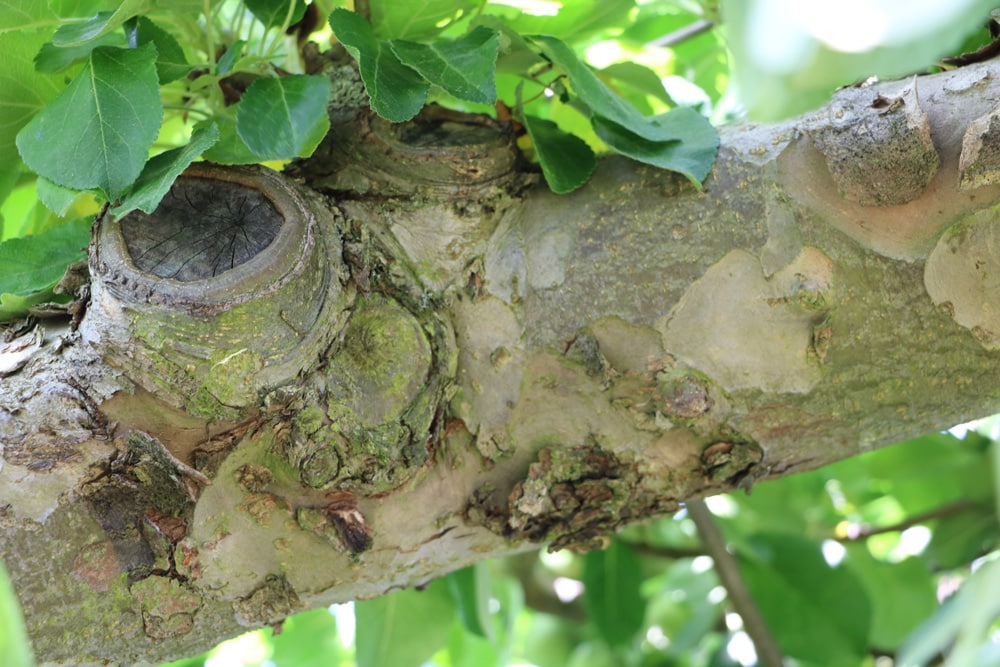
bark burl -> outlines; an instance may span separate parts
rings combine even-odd
[[[521,162],[508,126],[431,109],[407,125],[389,125],[372,116],[352,68],[331,66],[336,93],[330,134],[314,157],[279,174],[266,169],[195,165],[181,178],[155,214],[98,219],[90,248],[91,301],[79,330],[50,321],[27,363],[0,381],[0,550],[20,595],[38,657],[53,664],[156,662],[193,654],[247,628],[274,623],[299,610],[413,586],[477,560],[539,547],[598,549],[620,525],[675,511],[685,499],[740,488],[993,412],[1000,387],[1000,292],[996,109],[1000,65],[989,63],[934,76],[844,90],[824,110],[780,125],[726,128],[718,162],[701,191],[676,175],[620,159],[604,160],[591,184],[568,196],[553,196]]]

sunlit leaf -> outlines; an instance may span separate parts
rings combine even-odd
[[[156,50],[151,44],[135,49],[99,48],[94,50],[86,66],[50,104],[32,119],[17,135],[17,146],[26,164],[36,172],[62,186],[75,189],[99,188],[113,201],[139,176],[162,119],[162,106],[155,66]]]
[[[399,61],[388,43],[375,38],[369,25],[361,16],[347,10],[337,9],[330,16],[329,22],[338,39],[358,62],[360,73],[371,101],[372,108],[382,117],[393,122],[401,122],[412,119],[423,106],[430,87],[419,74]]]
[[[429,38],[438,35],[449,22],[478,6],[480,2],[473,0],[409,0],[404,3],[393,0],[375,0],[370,3],[371,21],[378,37],[388,39],[404,38],[408,39]]]
[[[252,152],[261,160],[303,157],[309,156],[329,130],[328,102],[331,92],[330,79],[321,75],[291,75],[286,77],[257,79],[244,93],[238,107],[236,120],[238,134]]]
[[[558,12],[535,12],[525,11],[509,18],[508,23],[512,29],[523,34],[545,34],[569,41],[584,41],[587,37],[602,33],[609,36],[622,30],[630,24],[630,15],[635,9],[636,3],[632,0],[574,0],[574,2],[562,2]],[[501,6],[495,8],[491,7],[486,11],[502,11],[509,8]]]

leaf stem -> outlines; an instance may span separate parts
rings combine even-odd
[[[215,46],[214,39],[214,21],[212,13],[211,4],[211,0],[203,0],[203,6],[202,10],[205,17],[205,30],[207,49],[207,59],[209,63],[210,72],[214,74],[216,71]]]

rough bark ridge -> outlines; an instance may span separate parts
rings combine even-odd
[[[193,654],[245,628],[275,623],[298,610],[412,586],[477,560],[540,546],[595,548],[622,524],[674,511],[684,501],[825,463],[996,410],[1000,329],[996,230],[998,64],[991,63],[936,76],[840,91],[827,109],[779,126],[726,128],[718,164],[701,192],[676,176],[624,160],[605,160],[591,184],[569,196],[554,196],[520,165],[509,127],[433,110],[411,123],[394,127],[372,118],[350,67],[334,66],[333,130],[316,156],[281,175],[261,169],[194,168],[180,181],[155,219],[98,220],[91,245],[92,301],[79,331],[48,326],[42,346],[26,346],[26,365],[0,381],[0,550],[20,594],[39,658],[57,664],[153,662]]]

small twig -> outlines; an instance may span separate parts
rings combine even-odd
[[[715,22],[707,19],[702,19],[651,41],[646,44],[647,47],[655,47],[670,48],[684,41],[692,38],[710,30],[715,27]]]
[[[956,514],[973,507],[977,504],[969,500],[960,500],[914,516],[892,525],[881,527],[863,527],[855,534],[834,537],[838,542],[853,542],[863,540],[875,535],[901,531],[937,518],[941,518]]]
[[[637,542],[627,541],[628,545],[635,553],[674,560],[686,558],[694,558],[698,556],[707,555],[705,549],[697,547],[693,548],[675,547],[651,544],[643,542]]]
[[[741,576],[736,560],[728,550],[723,536],[704,500],[694,499],[685,503],[689,515],[695,524],[699,535],[714,563],[715,569],[736,611],[742,617],[747,633],[753,642],[761,664],[767,667],[783,667],[783,657]]]
[[[371,13],[369,0],[355,0],[354,5],[354,11],[368,21],[371,22]]]

